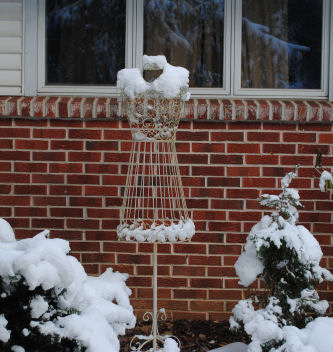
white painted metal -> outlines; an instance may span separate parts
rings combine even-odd
[[[329,100],[332,101],[333,101],[333,1],[331,0],[330,3],[330,30],[329,35],[330,33],[330,38],[329,42],[330,44],[330,48],[329,57],[330,55],[329,64],[329,80],[328,84],[329,94]]]
[[[241,48],[242,32],[241,28],[242,24],[242,0],[235,0],[234,17],[235,21],[233,43],[234,41],[234,66],[233,70],[234,74],[234,85],[233,96],[250,97],[261,97],[265,98],[269,97],[280,98],[324,98],[328,96],[328,77],[329,73],[328,68],[329,42],[330,5],[331,0],[323,0],[323,30],[322,53],[322,71],[321,75],[322,79],[322,85],[321,89],[265,89],[241,88]]]

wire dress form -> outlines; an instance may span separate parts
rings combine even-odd
[[[194,225],[188,214],[180,174],[175,145],[175,137],[183,105],[181,98],[166,99],[158,93],[153,91],[149,91],[142,95],[138,96],[133,100],[126,98],[123,103],[123,107],[127,115],[133,138],[128,172],[122,207],[120,216],[121,222],[117,229],[119,238],[129,240],[146,241],[150,242],[181,241],[191,238],[194,233]]]
[[[172,242],[190,240],[196,231],[193,222],[189,217],[184,195],[176,152],[175,143],[176,132],[184,103],[184,97],[188,97],[187,87],[181,88],[175,96],[166,98],[163,92],[152,89],[146,89],[143,93],[128,95],[125,90],[133,83],[131,77],[139,74],[135,69],[123,69],[123,76],[118,72],[119,84],[122,88],[123,108],[129,122],[133,140],[125,190],[120,216],[120,223],[117,228],[119,239],[153,242],[153,311],[144,313],[143,319],[147,321],[152,316],[152,327],[151,334],[146,337],[135,335],[131,342],[131,351],[141,351],[151,343],[154,351],[158,350],[158,344],[170,345],[175,344],[181,346],[178,338],[172,335],[175,340],[168,338],[172,336],[162,336],[158,332],[158,318],[166,319],[165,309],[157,310],[157,242]],[[182,68],[173,68],[166,61],[163,56],[163,73],[160,77],[166,79],[167,71],[176,77],[172,72],[185,70],[188,80],[188,71]],[[138,346],[134,345],[136,339],[145,341]],[[149,60],[161,59],[159,57],[143,57]],[[152,87],[144,81],[143,86]],[[142,84],[143,77],[137,78]]]

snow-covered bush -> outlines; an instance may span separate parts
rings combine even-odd
[[[268,351],[284,344],[286,340],[284,326],[292,326],[302,329],[314,318],[325,313],[328,306],[327,301],[319,301],[318,294],[314,287],[325,279],[333,281],[333,276],[328,270],[321,268],[319,264],[322,257],[322,252],[318,242],[304,226],[296,225],[298,214],[296,207],[301,206],[298,191],[288,187],[296,173],[291,171],[281,180],[282,190],[280,195],[270,195],[266,194],[261,197],[260,204],[275,209],[270,216],[266,215],[262,217],[261,221],[252,228],[248,236],[244,251],[238,259],[235,265],[236,271],[240,279],[240,285],[249,286],[258,278],[263,279],[269,291],[269,298],[263,308],[255,310],[256,299],[241,300],[235,307],[230,321],[232,328],[243,328],[251,336],[252,340],[248,350],[252,352]],[[289,351],[289,349],[278,349],[278,351]]]
[[[333,189],[333,177],[331,173],[327,171],[323,171],[321,174],[320,180],[319,183],[320,190],[323,192],[327,192],[329,189]]]
[[[0,219],[0,351],[5,352],[51,352],[55,351],[64,352],[77,352],[81,351],[92,352],[119,351],[119,344],[118,335],[124,334],[126,329],[134,327],[135,319],[129,300],[130,290],[126,285],[127,275],[114,272],[110,269],[98,277],[91,277],[86,274],[81,264],[72,256],[68,255],[70,249],[69,244],[65,239],[48,239],[48,231],[44,231],[32,238],[16,241],[14,234],[10,226],[4,219]]]

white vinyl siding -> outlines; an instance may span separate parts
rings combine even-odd
[[[18,95],[22,94],[22,68],[23,40],[23,0],[0,0],[0,95]]]

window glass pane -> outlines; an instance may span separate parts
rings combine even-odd
[[[241,84],[242,88],[279,88],[302,89],[321,89],[321,84],[322,26],[323,0],[276,0],[272,1],[262,0],[242,0],[242,77]]]
[[[162,0],[145,0],[144,13],[144,53],[148,55],[165,55],[169,63],[187,68],[190,72],[190,86],[195,87],[223,87],[223,79],[224,5],[224,0],[178,0],[174,1]]]
[[[117,71],[125,66],[125,35],[126,13],[126,0],[46,0],[46,84],[93,85],[105,84],[110,85],[115,84]]]

